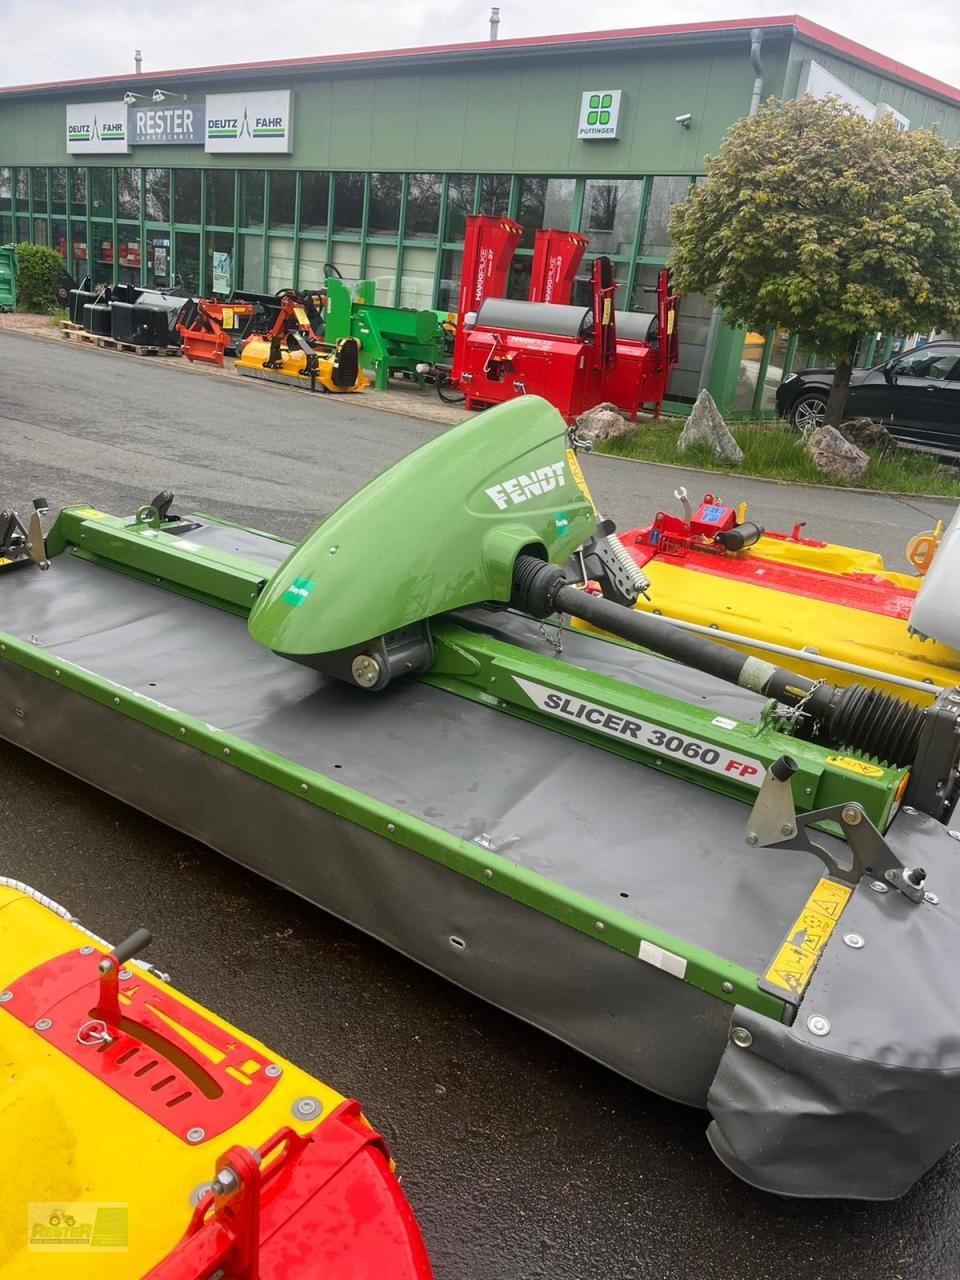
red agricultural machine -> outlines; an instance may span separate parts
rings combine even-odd
[[[615,282],[609,258],[597,257],[591,267],[591,306],[570,305],[573,283],[589,242],[578,234],[547,228],[536,233],[528,301],[504,298],[508,270],[523,227],[509,219],[478,215],[467,219],[457,325],[451,370],[436,380],[441,399],[462,398],[468,408],[500,403],[525,394],[535,394],[555,405],[569,422],[593,405],[610,401],[634,420],[639,409],[650,408],[658,417],[669,374],[678,357],[677,296],[671,293],[667,271],[659,272],[655,311],[648,313],[617,311],[614,305]]]

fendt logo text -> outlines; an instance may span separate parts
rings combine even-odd
[[[565,482],[565,464],[563,460],[537,469],[529,474],[522,474],[489,487],[485,491],[500,510],[506,510],[509,503],[520,504],[535,496],[540,496],[550,492]]]

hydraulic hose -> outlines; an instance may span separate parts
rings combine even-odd
[[[916,753],[924,709],[893,696],[856,685],[841,689],[828,683],[811,680],[787,669],[742,653],[697,634],[682,630],[659,616],[643,613],[591,594],[567,582],[562,568],[527,555],[520,555],[514,565],[512,605],[542,619],[555,612],[566,613],[638,645],[724,681],[768,697],[788,707],[803,707],[803,734],[883,760],[894,766],[912,765]]]

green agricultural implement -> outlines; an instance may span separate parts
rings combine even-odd
[[[940,689],[926,711],[875,690],[816,683],[631,608],[645,583],[590,498],[560,414],[530,396],[497,408],[436,438],[363,487],[295,549],[281,539],[205,516],[175,514],[167,492],[124,519],[88,506],[63,508],[43,542],[39,514],[0,516],[0,735],[189,834],[638,1082],[671,1098],[709,1110],[708,1139],[721,1161],[750,1184],[785,1195],[885,1199],[904,1193],[960,1136],[960,858],[950,826],[958,791],[960,692]],[[603,635],[566,626],[573,617],[603,629]]]
[[[374,373],[374,385],[377,390],[387,389],[391,375],[402,372],[424,384],[426,374],[444,361],[447,341],[443,321],[436,311],[375,305],[375,282],[364,280],[351,287],[335,278],[329,276],[325,282],[326,298],[324,328],[325,341],[333,343],[342,338],[353,337],[361,343],[361,366]]]
[[[0,311],[14,311],[16,307],[16,276],[17,262],[15,245],[0,245]]]

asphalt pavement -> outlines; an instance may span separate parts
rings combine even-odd
[[[69,905],[89,927],[114,940],[147,923],[156,937],[149,958],[170,970],[176,985],[361,1102],[388,1140],[423,1230],[439,1279],[664,1280],[956,1280],[960,1273],[960,1151],[951,1152],[902,1200],[886,1205],[786,1201],[746,1188],[717,1164],[704,1139],[705,1115],[656,1098],[518,1021],[478,1001],[333,918],[266,883],[177,833],[0,742],[0,867]],[[165,487],[177,490],[181,510],[196,509],[295,538],[376,472],[444,428],[365,408],[362,397],[328,397],[193,373],[175,364],[14,336],[0,333],[0,506],[25,505],[39,492],[52,503],[90,502],[106,510],[127,513]],[[752,516],[777,528],[805,518],[810,534],[880,549],[898,567],[907,537],[952,514],[952,504],[779,486],[590,457],[585,470],[599,504],[625,528],[650,516],[682,482],[695,499],[707,490],[750,503]]]

